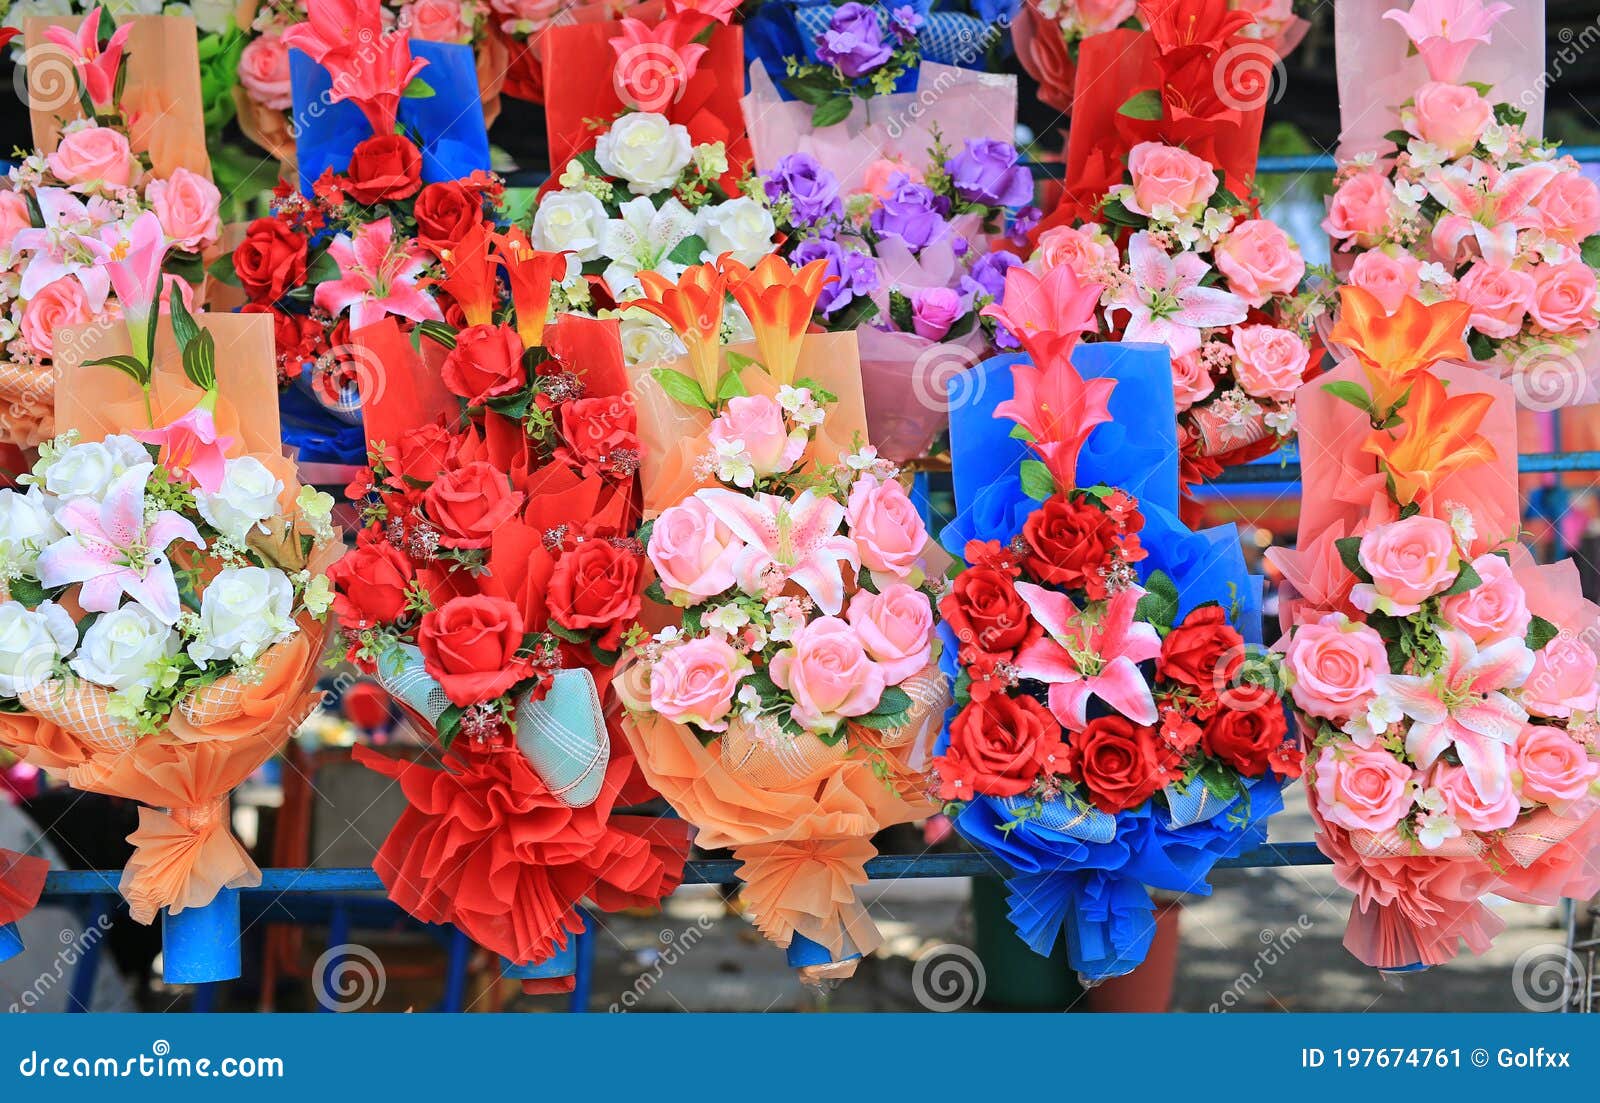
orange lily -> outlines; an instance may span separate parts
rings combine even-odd
[[[1370,433],[1361,450],[1379,458],[1393,479],[1397,501],[1403,506],[1431,494],[1445,476],[1463,467],[1494,462],[1497,453],[1488,439],[1476,432],[1495,401],[1492,396],[1480,393],[1448,398],[1442,381],[1425,371],[1414,378],[1409,399],[1399,414],[1405,432],[1397,438],[1382,429]]]
[[[533,248],[525,232],[519,226],[505,233],[492,235],[499,262],[505,268],[515,309],[517,329],[525,348],[530,349],[542,346],[543,338],[553,285],[565,279],[569,268],[567,253],[538,251]]]
[[[720,335],[727,278],[714,264],[701,264],[687,268],[675,284],[654,271],[641,271],[638,278],[646,297],[629,301],[627,305],[646,311],[664,320],[686,345],[695,378],[709,401],[716,394],[720,367]]]
[[[807,329],[818,298],[827,278],[825,260],[814,261],[797,270],[773,253],[760,259],[753,271],[725,254],[719,261],[730,279],[732,294],[751,322],[761,359],[768,373],[780,384],[791,384],[795,375],[802,337]]]
[[[1340,318],[1329,333],[1329,340],[1346,346],[1357,356],[1370,383],[1375,410],[1381,415],[1397,404],[1420,371],[1446,358],[1468,359],[1469,352],[1462,338],[1471,309],[1467,303],[1452,301],[1427,306],[1407,295],[1394,315],[1389,317],[1378,299],[1369,292],[1353,286],[1340,287]]]
[[[498,295],[497,265],[490,254],[490,237],[484,225],[480,224],[467,231],[455,246],[440,249],[437,254],[445,272],[445,277],[434,279],[433,284],[448,292],[460,306],[469,325],[486,325],[492,323],[494,306]]]

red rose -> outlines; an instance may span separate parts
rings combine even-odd
[[[452,466],[458,444],[458,438],[441,424],[433,423],[411,428],[385,448],[384,463],[391,485],[399,484],[406,487],[431,484],[443,472]]]
[[[1091,579],[1098,580],[1100,568],[1107,564],[1117,535],[1116,523],[1108,514],[1093,505],[1060,494],[1047,499],[1028,519],[1023,529],[1023,538],[1029,550],[1024,566],[1041,583],[1073,589],[1086,589]]]
[[[469,229],[484,222],[483,201],[480,194],[453,180],[427,184],[419,192],[414,207],[418,238],[435,252],[458,243]]]
[[[969,799],[975,794],[1009,798],[1027,792],[1038,778],[1068,771],[1070,752],[1061,742],[1061,728],[1049,711],[1031,696],[1009,697],[997,693],[980,702],[970,702],[951,722],[949,747],[939,762],[942,795],[949,799]]]
[[[1259,777],[1271,768],[1274,755],[1284,743],[1287,735],[1287,723],[1280,699],[1270,690],[1261,686],[1242,686],[1229,691],[1227,702],[1210,719],[1204,728],[1203,747],[1207,753],[1231,766],[1247,777]]]
[[[1090,720],[1084,729],[1070,735],[1070,745],[1076,759],[1076,768],[1096,807],[1111,814],[1137,807],[1167,783],[1181,775],[1175,771],[1175,760],[1164,748],[1155,727],[1138,725],[1119,715],[1107,715]]]
[[[425,514],[440,532],[440,543],[455,548],[483,548],[489,545],[497,528],[517,515],[523,505],[524,495],[513,490],[507,475],[486,461],[476,461],[446,472],[431,484],[423,496],[422,504]]]
[[[1030,615],[1027,606],[1014,587],[1012,579],[1006,572],[990,567],[971,567],[958,574],[950,590],[940,601],[940,615],[956,634],[962,656],[985,655],[1011,659],[1022,646],[1041,636],[1042,628]]]
[[[523,362],[523,345],[515,330],[506,325],[475,325],[462,330],[457,337],[457,345],[446,354],[441,369],[441,378],[450,391],[466,400],[469,406],[482,406],[491,398],[513,394],[525,386],[527,377]]]
[[[505,599],[487,594],[453,598],[424,616],[416,636],[427,672],[438,681],[448,699],[455,705],[466,707],[498,698],[531,672],[526,660],[516,657],[524,636],[524,621],[518,606]]]
[[[1219,693],[1227,688],[1244,657],[1242,636],[1228,623],[1225,611],[1218,605],[1206,605],[1195,609],[1164,638],[1157,668],[1158,676],[1194,687],[1207,702],[1214,701]]]
[[[398,620],[405,611],[406,591],[414,576],[412,564],[407,556],[388,542],[378,528],[368,528],[360,534],[356,547],[348,551],[328,569],[327,574],[335,590],[333,609],[345,629],[359,631]]]
[[[276,219],[267,217],[257,219],[248,226],[244,239],[233,253],[233,267],[242,287],[251,300],[262,303],[275,302],[293,288],[303,284],[306,277],[307,243],[305,238]]]
[[[416,194],[421,185],[422,158],[417,146],[401,134],[376,135],[361,142],[354,148],[347,173],[350,181],[344,190],[357,202],[364,205],[404,199]]]
[[[577,631],[593,628],[605,630],[597,642],[604,649],[615,650],[626,627],[637,615],[641,606],[641,557],[604,539],[585,539],[559,557],[549,581],[547,595],[551,618],[559,625]]]
[[[588,472],[609,468],[635,469],[641,443],[635,432],[636,414],[631,402],[617,396],[575,399],[560,406],[561,427],[567,454],[565,458],[576,467]],[[632,453],[633,468],[619,455],[623,452]]]

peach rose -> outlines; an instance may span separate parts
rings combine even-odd
[[[1347,282],[1373,294],[1388,313],[1394,314],[1407,296],[1416,296],[1420,289],[1419,273],[1422,261],[1408,253],[1402,252],[1392,255],[1381,248],[1364,252],[1357,256],[1348,274]]]
[[[1377,244],[1390,222],[1396,206],[1396,199],[1391,185],[1383,173],[1373,168],[1351,175],[1329,199],[1327,215],[1321,227],[1346,250],[1352,247],[1369,248]]]
[[[18,232],[31,227],[31,217],[27,203],[21,193],[8,189],[0,191],[0,251],[0,256],[9,255],[11,244]]]
[[[1587,238],[1600,232],[1600,190],[1593,181],[1576,171],[1563,171],[1538,192],[1533,204],[1539,218],[1540,227],[1548,237],[1577,248]]]
[[[53,356],[53,336],[58,329],[65,326],[82,326],[92,321],[94,316],[83,288],[75,277],[63,276],[46,285],[24,307],[20,328],[22,335],[34,351],[43,359]]]
[[[1082,37],[1115,30],[1134,15],[1137,7],[1137,0],[1078,0],[1070,5],[1062,5],[1064,16],[1069,8]]]
[[[743,544],[724,523],[717,519],[699,498],[693,497],[664,511],[656,518],[648,539],[647,554],[665,590],[675,601],[681,598],[700,599],[712,597],[733,586],[735,581],[734,568]]]
[[[1537,651],[1531,671],[1522,685],[1519,700],[1532,714],[1552,718],[1569,718],[1575,711],[1594,712],[1600,705],[1600,664],[1590,646],[1575,633],[1563,630]]]
[[[860,192],[872,195],[880,199],[892,195],[891,180],[896,174],[905,174],[912,182],[920,184],[924,182],[924,174],[918,169],[909,163],[899,159],[880,158],[869,164],[864,172]]]
[[[254,101],[267,108],[275,110],[290,110],[293,105],[291,78],[288,50],[282,42],[280,33],[273,31],[252,39],[242,50],[238,64],[238,79]]]
[[[1119,267],[1120,261],[1115,245],[1098,226],[1087,228],[1060,226],[1046,231],[1040,235],[1034,257],[1041,274],[1062,266],[1068,267],[1079,279],[1080,283],[1105,282],[1107,276]]]
[[[1219,181],[1210,163],[1184,150],[1156,142],[1143,142],[1133,147],[1128,156],[1128,167],[1132,182],[1132,196],[1124,204],[1135,213],[1154,217],[1158,209],[1169,215],[1181,218],[1197,214],[1216,191]]]
[[[1296,333],[1267,325],[1248,325],[1235,328],[1232,337],[1235,354],[1234,375],[1245,391],[1253,396],[1288,402],[1302,382],[1309,360],[1308,350]]]
[[[131,185],[135,166],[128,139],[114,128],[89,125],[67,130],[56,150],[47,159],[49,169],[58,179],[75,190],[88,191],[98,189],[110,190]]]
[[[460,44],[471,40],[471,27],[464,17],[460,0],[416,0],[401,11],[401,25],[407,27],[415,39],[434,42]]]
[[[1472,87],[1429,81],[1416,89],[1411,107],[1401,110],[1401,120],[1408,133],[1444,150],[1448,157],[1459,157],[1472,149],[1484,131],[1493,121],[1492,109],[1488,101]]]
[[[1596,277],[1592,269],[1581,261],[1574,260],[1563,263],[1542,265],[1534,270],[1534,293],[1528,312],[1536,323],[1551,333],[1564,334],[1595,328]]]
[[[782,407],[770,396],[750,395],[730,398],[723,410],[711,423],[708,436],[713,445],[741,442],[749,456],[756,476],[769,476],[789,471],[806,448],[807,434],[799,429],[791,431],[786,428]],[[740,481],[738,485],[748,487],[752,483]]]
[[[1587,795],[1591,785],[1600,775],[1600,763],[1590,759],[1585,748],[1562,727],[1548,725],[1526,724],[1516,741],[1513,779],[1525,802],[1547,804],[1559,810]]]
[[[851,536],[858,545],[862,566],[903,580],[912,573],[928,542],[928,537],[922,518],[901,485],[893,479],[883,480],[864,473],[852,485],[847,504],[846,520]]]
[[[1528,273],[1498,265],[1479,258],[1457,284],[1458,297],[1472,306],[1469,323],[1476,330],[1490,337],[1503,338],[1514,336],[1521,330],[1527,308],[1535,294],[1535,280]]]
[[[1294,632],[1283,658],[1292,678],[1291,693],[1298,709],[1310,715],[1341,722],[1364,711],[1375,691],[1378,678],[1390,672],[1387,651],[1382,638],[1371,628],[1335,613],[1324,615],[1319,622],[1302,625]]]
[[[803,626],[794,636],[789,646],[775,655],[768,670],[774,682],[796,699],[790,714],[797,724],[811,731],[834,732],[843,720],[872,712],[881,698],[887,682],[884,668],[868,657],[861,638],[846,620],[826,615]]]
[[[667,650],[650,671],[650,702],[652,710],[677,723],[693,723],[709,731],[726,731],[726,717],[731,708],[739,683],[751,669],[750,661],[720,638],[708,636],[688,640]]]
[[[1296,290],[1305,271],[1305,264],[1298,248],[1282,229],[1270,221],[1252,218],[1236,225],[1214,246],[1215,265],[1228,280],[1228,290],[1242,298],[1252,307],[1262,307],[1273,295],[1288,295]]]
[[[1367,612],[1381,611],[1402,616],[1416,612],[1427,598],[1449,587],[1459,573],[1459,562],[1450,525],[1443,520],[1419,514],[1376,527],[1362,536],[1359,551],[1359,561],[1373,579],[1372,583],[1361,583],[1352,588],[1350,599],[1355,606]]]
[[[1446,810],[1463,831],[1491,831],[1506,828],[1515,823],[1521,809],[1514,788],[1500,779],[1495,792],[1486,797],[1478,791],[1465,768],[1441,762],[1433,767],[1427,779],[1428,787],[1436,789],[1442,798]]]
[[[1198,350],[1192,350],[1171,359],[1175,402],[1178,413],[1186,410],[1213,393],[1214,381],[1203,364]]]
[[[150,181],[145,197],[157,215],[163,231],[176,247],[195,253],[220,237],[221,227],[218,211],[220,204],[220,192],[210,180],[183,167],[178,167],[169,178]]]
[[[1531,619],[1523,590],[1505,559],[1498,555],[1484,554],[1471,561],[1482,582],[1468,591],[1445,598],[1441,604],[1441,613],[1448,623],[1465,632],[1481,647],[1506,639],[1521,639],[1526,635]]]
[[[925,667],[931,658],[934,623],[931,603],[923,593],[903,583],[892,583],[878,594],[862,589],[854,594],[845,613],[849,622],[856,631],[869,657],[883,668],[885,680],[889,685],[899,684]]]
[[[1382,831],[1394,826],[1408,813],[1411,803],[1409,787],[1414,771],[1388,751],[1380,747],[1366,749],[1350,746],[1326,745],[1321,751],[1315,766],[1315,789],[1323,819],[1350,830]]]

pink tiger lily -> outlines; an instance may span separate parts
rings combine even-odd
[[[1538,225],[1540,218],[1532,202],[1561,170],[1552,163],[1529,164],[1504,172],[1487,163],[1470,160],[1446,166],[1424,182],[1428,193],[1448,211],[1434,226],[1430,243],[1437,254],[1447,262],[1459,263],[1474,244],[1485,260],[1509,267],[1517,255],[1517,231]]]
[[[1172,258],[1153,242],[1147,232],[1142,231],[1129,238],[1128,250],[1130,279],[1124,281],[1107,300],[1107,319],[1119,308],[1130,314],[1123,340],[1131,342],[1150,342],[1168,345],[1175,358],[1199,349],[1202,329],[1231,325],[1246,320],[1248,305],[1236,295],[1218,288],[1201,286],[1211,269],[1197,254],[1186,252]]]
[[[314,295],[315,304],[336,317],[348,308],[352,331],[382,320],[388,313],[415,321],[444,320],[439,306],[421,287],[420,277],[428,262],[426,255],[411,242],[395,242],[391,219],[386,218],[358,227],[353,237],[341,233],[329,244],[328,253],[339,267],[340,278],[319,284]]]
[[[859,551],[851,538],[838,532],[847,512],[845,506],[833,498],[808,489],[792,501],[768,493],[749,496],[721,488],[701,489],[695,496],[747,545],[735,564],[735,576],[741,588],[750,593],[761,593],[771,579],[792,582],[806,591],[826,615],[838,616],[844,602],[844,585],[841,565],[848,565],[854,573],[860,570]]]
[[[1501,17],[1512,10],[1511,4],[1499,3],[1486,5],[1479,0],[1416,0],[1408,11],[1396,8],[1384,12],[1381,17],[1401,25],[1423,59],[1433,81],[1456,83],[1469,55],[1476,46],[1490,42],[1489,31]]]
[[[1097,697],[1139,725],[1153,725],[1159,717],[1152,692],[1137,664],[1158,657],[1162,646],[1154,625],[1133,620],[1143,589],[1131,586],[1117,592],[1105,604],[1097,619],[1088,610],[1080,611],[1066,594],[1020,581],[1015,587],[1046,635],[1022,648],[1014,662],[1022,676],[1049,684],[1048,706],[1058,722],[1071,731],[1086,727],[1088,698]]]
[[[76,32],[60,26],[52,26],[45,29],[46,40],[67,51],[93,107],[98,111],[114,106],[117,73],[121,63],[127,38],[131,32],[131,24],[125,24],[114,31],[102,51],[99,41],[99,26],[102,8],[95,7],[84,18]]]

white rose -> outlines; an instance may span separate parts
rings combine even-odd
[[[198,513],[221,534],[242,544],[252,528],[278,514],[278,498],[284,486],[263,463],[249,455],[227,460],[224,476],[215,494],[197,490],[195,497]]]
[[[659,318],[636,311],[629,311],[620,322],[620,336],[626,361],[631,365],[649,366],[686,355],[686,349],[668,324]]]
[[[44,547],[66,535],[54,519],[46,499],[36,486],[22,494],[9,489],[0,489],[0,577],[31,572],[40,552]]]
[[[35,688],[50,679],[56,662],[71,652],[77,641],[76,627],[67,612],[53,602],[43,602],[33,611],[17,602],[8,601],[0,605],[0,697],[15,697],[21,692]]]
[[[700,211],[698,231],[708,247],[700,254],[703,262],[714,261],[724,253],[731,253],[734,259],[747,266],[754,266],[759,259],[773,250],[774,220],[765,205],[747,195],[723,203],[705,207]]]
[[[246,567],[222,570],[210,583],[202,595],[198,636],[188,646],[189,656],[202,668],[213,659],[251,659],[257,657],[270,646],[293,635],[296,627],[292,619],[293,587],[287,575],[275,568]]]
[[[535,213],[530,234],[531,243],[535,249],[554,252],[571,251],[580,262],[600,258],[602,239],[608,217],[604,206],[598,198],[588,191],[565,190],[552,193],[540,202]]]
[[[73,0],[20,0],[11,6],[4,19],[2,26],[21,28],[28,16],[70,16],[73,12]],[[20,54],[23,46],[23,39],[19,36],[13,41],[12,50]]]
[[[692,146],[687,128],[678,124],[671,124],[660,114],[639,112],[623,115],[596,142],[595,157],[606,174],[623,178],[635,195],[651,195],[674,184],[691,161]]]
[[[127,435],[112,435],[99,442],[81,443],[68,448],[48,464],[42,472],[45,490],[63,499],[82,497],[100,498],[112,481],[133,467],[151,462],[150,453],[142,443]]]
[[[81,678],[117,690],[123,690],[137,684],[153,685],[148,672],[151,665],[178,652],[180,644],[179,635],[141,606],[130,603],[100,617],[88,629],[70,666]]]

